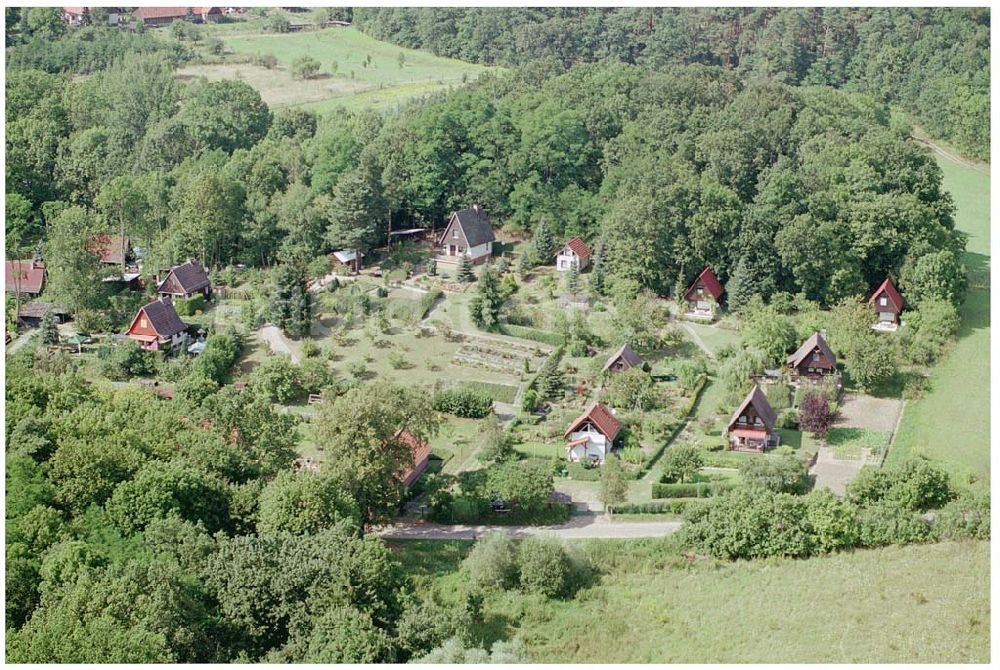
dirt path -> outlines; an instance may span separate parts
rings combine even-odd
[[[566,524],[548,526],[450,525],[420,522],[399,523],[383,528],[378,534],[385,539],[433,539],[438,540],[475,539],[484,534],[497,531],[503,532],[516,540],[534,536],[546,536],[564,539],[616,539],[664,537],[679,530],[681,521],[612,521],[603,514],[586,513],[573,516]]]
[[[928,147],[935,153],[951,161],[988,175],[990,174],[989,165],[978,161],[974,161],[963,157],[940,146],[931,139],[921,127],[914,125],[911,135],[912,139]]]
[[[293,363],[298,364],[300,359],[300,355],[291,345],[291,344],[278,327],[271,325],[264,325],[258,332],[258,337],[264,342],[268,344],[272,352],[278,354],[284,354],[290,356]]]
[[[19,336],[7,347],[6,352],[7,355],[13,355],[30,341],[36,331],[32,329],[23,333]]]
[[[683,321],[678,321],[682,328],[689,334],[696,345],[705,352],[710,359],[715,359],[715,354],[705,343],[693,328],[687,323]]]

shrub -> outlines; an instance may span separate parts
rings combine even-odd
[[[848,500],[860,506],[887,502],[896,504],[910,510],[923,510],[940,508],[954,497],[947,474],[924,459],[914,458],[906,461],[894,468],[878,468],[871,466],[864,467],[856,478],[848,485],[846,493]]]
[[[437,411],[443,412],[466,418],[482,418],[491,413],[493,402],[489,394],[470,389],[460,388],[439,390],[432,399],[432,407]]]
[[[488,470],[484,490],[489,499],[501,501],[524,512],[534,512],[542,509],[548,504],[554,489],[551,469],[545,462],[531,461],[512,461],[500,464]]]
[[[942,508],[935,519],[933,527],[935,536],[941,539],[949,539],[954,540],[971,538],[976,539],[990,539],[990,491],[985,488],[978,488],[971,491],[965,491]]]
[[[607,509],[609,513],[616,514],[683,514],[689,505],[694,504],[692,501],[671,499],[664,501],[656,501],[644,503],[629,503],[614,505],[609,505]]]
[[[185,402],[193,406],[197,406],[201,404],[203,400],[218,390],[218,384],[213,380],[207,377],[201,372],[196,369],[191,369],[190,373],[181,378],[175,385],[175,392],[178,400]]]
[[[862,547],[874,547],[927,541],[931,536],[931,531],[927,522],[917,513],[903,505],[892,502],[882,502],[864,507],[859,510],[859,542]]]
[[[679,445],[667,449],[666,453],[663,459],[663,482],[667,483],[692,481],[700,468],[704,466],[704,459],[700,449],[692,445]]]
[[[674,483],[654,482],[652,486],[652,498],[656,499],[671,498],[705,498],[720,495],[737,487],[738,483],[726,481],[716,481],[714,482],[684,483]]]
[[[773,409],[777,412],[791,407],[792,396],[790,387],[787,383],[782,382],[774,384],[768,385],[766,394],[769,402]]]
[[[527,591],[541,594],[551,598],[568,595],[572,568],[570,560],[561,544],[556,540],[538,537],[531,537],[522,542],[518,551],[519,576],[521,587]]]
[[[179,316],[194,316],[197,312],[205,310],[205,299],[202,294],[198,294],[187,299],[177,299],[173,301],[174,306]]]
[[[808,472],[805,463],[793,455],[785,455],[778,457],[767,457],[748,459],[746,463],[741,469],[741,473],[745,482],[752,486],[759,486],[774,492],[780,492],[794,494],[803,493],[809,486]]]
[[[133,377],[152,374],[156,368],[156,356],[154,352],[141,349],[136,341],[130,339],[113,348],[110,354],[103,362],[101,368],[103,375],[114,381],[124,381]]]
[[[515,584],[518,571],[515,546],[512,540],[503,532],[493,532],[479,538],[462,564],[462,570],[468,579],[471,589],[487,591],[507,589]]]
[[[859,539],[857,513],[855,508],[833,494],[827,489],[809,494],[804,499],[806,503],[806,518],[812,530],[814,552],[832,552],[857,546]]]
[[[254,390],[268,398],[271,402],[288,403],[295,399],[300,392],[300,388],[297,369],[288,356],[269,356],[252,372],[250,384]]]
[[[223,383],[238,358],[242,347],[242,343],[239,337],[228,335],[210,335],[205,342],[205,348],[195,361],[194,368],[205,376],[219,384]]]
[[[822,437],[826,435],[832,425],[833,417],[829,399],[821,392],[812,392],[804,396],[799,408],[799,425],[801,430],[812,432],[815,437]]]
[[[779,413],[776,423],[776,427],[780,429],[797,429],[799,425],[799,416],[797,410],[789,408]]]
[[[318,74],[320,66],[320,62],[308,55],[303,55],[295,59],[291,65],[291,72],[294,79],[309,79],[314,77]]]

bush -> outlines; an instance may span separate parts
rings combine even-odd
[[[674,483],[654,482],[652,486],[652,498],[656,499],[671,498],[705,498],[720,495],[737,487],[738,483],[727,481],[716,481],[714,482],[684,483]]]
[[[780,429],[797,429],[799,425],[798,411],[790,408],[783,411],[778,414],[778,418],[776,422],[776,427]]]
[[[551,598],[569,595],[572,565],[562,545],[556,540],[538,537],[531,537],[522,542],[518,551],[519,574],[521,587],[528,592],[539,593]]]
[[[551,345],[559,347],[565,344],[566,338],[561,334],[528,327],[509,324],[502,324],[500,328],[500,332],[507,335]]]
[[[219,384],[223,383],[236,361],[242,348],[242,343],[239,337],[228,335],[210,335],[205,342],[205,348],[194,362],[194,368],[203,375]]]
[[[794,494],[804,493],[810,487],[806,464],[792,454],[778,457],[766,457],[749,459],[741,469],[741,473],[745,482],[752,486],[759,486],[774,492],[780,492]]]
[[[692,445],[679,445],[667,449],[662,467],[663,471],[662,481],[668,483],[692,481],[704,463],[704,459],[700,449]]]
[[[296,367],[287,356],[269,356],[252,373],[250,383],[253,389],[268,398],[270,402],[288,403],[295,399],[301,391]]]
[[[948,475],[925,459],[915,458],[904,462],[897,467],[889,468],[864,467],[856,478],[848,485],[846,493],[848,500],[859,506],[863,506],[885,502],[896,504],[910,510],[923,510],[940,508],[953,498],[954,494],[951,488]]]
[[[814,552],[829,552],[842,550],[857,546],[859,539],[857,512],[855,508],[826,489],[809,494],[804,499],[806,503],[806,518],[812,530]]]
[[[607,506],[608,513],[613,514],[682,514],[693,501],[685,500],[673,500],[648,502],[646,503],[629,503]]]
[[[151,375],[156,369],[156,353],[151,351],[143,350],[135,340],[129,339],[112,348],[110,355],[102,362],[101,370],[103,375],[114,381],[125,381],[135,376]]]
[[[491,413],[493,402],[489,394],[479,391],[463,388],[453,388],[439,391],[433,396],[432,405],[434,410],[465,418],[483,418]]]
[[[917,513],[903,505],[892,502],[883,502],[867,506],[859,510],[859,546],[876,547],[897,544],[906,544],[926,541],[931,538],[931,529],[927,522]]]
[[[552,471],[547,463],[535,461],[511,461],[489,468],[483,490],[489,500],[501,501],[522,512],[530,513],[539,511],[549,504],[554,488]]]
[[[487,591],[507,589],[515,584],[518,572],[515,544],[504,532],[493,532],[479,538],[462,564],[462,570],[468,579],[470,587],[475,590]]]
[[[832,425],[834,413],[829,400],[825,394],[820,391],[814,391],[805,395],[799,406],[799,425],[802,431],[807,431],[813,433],[814,437],[822,437],[826,435]]]
[[[933,527],[935,536],[941,539],[957,540],[962,539],[990,539],[990,491],[985,488],[978,488],[971,491],[965,491],[942,508],[935,519]]]
[[[787,383],[781,382],[774,384],[768,385],[766,394],[769,402],[772,407],[776,412],[780,412],[791,407],[792,396],[790,387]]]
[[[206,302],[203,294],[198,294],[186,299],[176,299],[172,302],[179,316],[192,316],[196,314],[200,311],[204,311]]]

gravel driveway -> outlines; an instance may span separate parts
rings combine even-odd
[[[300,357],[298,354],[278,327],[271,325],[265,325],[258,332],[260,339],[269,345],[270,349],[273,353],[289,355],[293,363],[299,363]]]

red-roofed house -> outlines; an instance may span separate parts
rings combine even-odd
[[[157,350],[175,347],[184,341],[187,325],[181,320],[169,298],[160,298],[140,308],[126,332],[128,337],[139,342],[142,349]]]
[[[566,271],[574,266],[581,271],[589,265],[591,256],[591,251],[588,245],[582,241],[579,237],[574,237],[566,243],[566,244],[558,254],[556,261],[556,267],[557,271]]]
[[[221,8],[217,7],[136,7],[132,13],[133,17],[141,19],[146,26],[156,26],[168,24],[175,20],[189,20],[195,23],[201,23],[218,20],[222,13]]]
[[[71,25],[79,26],[87,22],[88,17],[91,13],[89,7],[61,7],[61,16],[63,21]],[[118,25],[122,14],[122,8],[118,7],[102,7],[107,13],[107,25]]]
[[[42,292],[45,276],[45,266],[42,261],[34,260],[10,260],[5,262],[5,288],[7,292],[31,296],[37,296]]]
[[[400,477],[404,488],[410,488],[419,478],[427,468],[429,463],[429,457],[432,451],[430,445],[407,431],[402,430],[397,433],[397,439],[411,448],[412,457],[413,463],[402,470]]]
[[[727,434],[732,450],[745,450],[761,452],[770,447],[777,446],[780,437],[775,430],[777,416],[764,394],[756,384],[733,414],[727,428]]]
[[[688,314],[703,318],[714,318],[714,307],[720,302],[724,289],[711,267],[705,267],[684,294],[683,298],[688,307]]]
[[[877,322],[879,326],[887,325],[890,330],[899,325],[899,315],[903,309],[905,302],[895,287],[890,277],[887,277],[869,299],[868,304],[873,308],[877,315]]]
[[[586,411],[571,423],[563,436],[568,438],[567,449],[567,459],[574,462],[586,459],[597,462],[603,463],[621,429],[621,424],[608,407],[599,402],[593,402]]]

